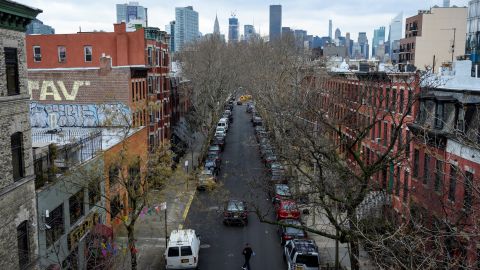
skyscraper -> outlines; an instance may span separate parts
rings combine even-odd
[[[26,27],[26,34],[55,34],[55,29],[50,26],[43,24],[43,22],[37,19],[33,19]]]
[[[331,41],[332,39],[332,31],[333,29],[332,20],[329,20],[329,37]]]
[[[346,38],[345,45],[347,49],[347,56],[351,56],[352,52],[351,53],[352,47],[350,43],[351,39],[350,41],[350,33],[348,32],[346,32]]]
[[[469,6],[467,22],[467,27],[466,54],[470,55],[470,59],[473,63],[472,69],[472,75],[475,75],[475,66],[480,64],[480,9],[477,7],[480,7],[480,0],[474,0],[469,2]],[[480,68],[478,72],[480,73]],[[477,76],[480,76],[478,73]]]
[[[338,27],[335,31],[335,39],[339,39],[341,36],[341,32],[339,28]]]
[[[220,35],[220,31],[218,19],[217,14],[215,19],[214,26],[213,34],[218,35]]]
[[[377,29],[374,29],[374,34],[372,42],[372,55],[373,57],[376,56],[376,50],[379,45],[385,43],[385,27],[382,26]]]
[[[117,4],[116,7],[117,23],[126,22],[127,24],[131,22],[144,24],[142,25],[147,26],[148,26],[148,21],[147,8],[140,6],[138,2],[130,2],[127,4]]]
[[[255,35],[256,35],[255,30],[253,25],[244,25],[244,39],[247,41],[249,41],[253,39]]]
[[[175,52],[181,51],[187,43],[192,42],[197,39],[199,35],[198,20],[198,12],[194,11],[192,6],[185,7],[175,7],[175,13],[176,17],[174,30],[175,36],[174,42],[175,48]]]
[[[171,21],[168,26],[168,32],[170,36],[169,47],[170,52],[172,52],[172,54],[175,50],[175,21]]]
[[[392,19],[392,20],[389,27],[390,31],[389,32],[389,44],[390,58],[394,64],[398,62],[400,45],[400,39],[402,39],[403,35],[403,12],[402,12]]]
[[[234,43],[239,41],[239,29],[238,18],[237,18],[233,16],[230,18],[229,19],[229,25],[228,42],[230,43]]]
[[[280,5],[270,5],[270,14],[269,37],[270,41],[272,41],[281,37],[282,22],[282,6]]]
[[[360,48],[360,52],[362,56],[366,59],[369,59],[369,48],[368,39],[366,33],[367,32],[359,32],[358,39],[358,43]]]

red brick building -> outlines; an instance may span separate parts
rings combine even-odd
[[[33,100],[31,108],[33,126],[49,125],[49,114],[57,114],[58,126],[93,126],[107,123],[105,113],[113,105],[117,106],[124,105],[129,108],[132,126],[148,126],[148,142],[151,149],[170,137],[170,92],[168,42],[168,35],[157,28],[141,28],[133,32],[127,32],[125,24],[114,24],[114,32],[95,32],[70,34],[38,35],[27,36],[27,60],[29,80],[29,89]],[[108,104],[109,108],[101,105]]]

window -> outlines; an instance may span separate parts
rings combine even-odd
[[[465,173],[464,192],[464,206],[463,206],[466,212],[468,212],[471,210],[472,204],[473,183],[473,178],[474,176],[471,172],[467,171]]]
[[[153,93],[153,78],[154,77],[150,76],[148,78],[148,93],[151,94]]]
[[[399,113],[403,113],[404,107],[404,91],[405,90],[401,89],[399,91]]]
[[[389,110],[390,106],[389,97],[390,99],[390,88],[386,88],[386,101],[385,110]]]
[[[410,131],[408,130],[406,130],[406,139],[405,144],[406,142],[405,149],[405,155],[407,159],[410,158],[410,144],[411,138]]]
[[[444,128],[443,127],[444,111],[444,104],[442,103],[437,103],[435,113],[435,128],[440,129]]]
[[[160,66],[160,52],[159,48],[156,48],[155,52],[156,60],[156,66]]]
[[[428,185],[430,176],[429,173],[430,175],[429,167],[430,159],[429,155],[425,153],[424,157],[424,161],[423,168],[424,166],[423,175],[423,184]]]
[[[152,152],[153,152],[155,144],[155,139],[154,135],[149,135],[149,151]]]
[[[41,47],[39,46],[33,46],[33,52],[34,62],[40,62],[42,60],[41,51]]]
[[[407,110],[406,114],[409,115],[410,115],[412,110],[411,111],[412,104],[413,106],[412,96],[412,92],[407,90]]]
[[[110,200],[110,211],[111,219],[114,219],[120,212],[123,208],[122,204],[121,203],[120,198],[117,194],[113,199]]]
[[[181,256],[191,256],[193,254],[192,251],[191,247],[189,246],[182,246],[181,249]]]
[[[152,47],[148,47],[147,52],[147,61],[148,65],[151,65],[149,66],[153,65],[153,54],[152,56],[153,50],[152,50],[153,48]]]
[[[390,144],[394,144],[395,140],[394,142],[395,138],[396,128],[394,123],[391,123],[390,136]]]
[[[408,185],[409,173],[408,171],[404,171],[403,189],[403,201],[406,202],[408,197]]]
[[[418,177],[419,167],[419,162],[420,154],[418,149],[414,149],[414,158],[413,163],[414,161],[413,168],[413,177]]]
[[[97,205],[101,198],[101,188],[100,184],[101,182],[100,178],[97,178],[90,182],[88,186],[88,193],[89,205],[90,209]]]
[[[388,174],[387,176],[387,170],[388,169],[384,168],[382,170],[382,189],[383,187],[385,190],[386,187]]]
[[[449,186],[448,199],[453,202],[455,201],[456,186],[457,174],[457,169],[455,165],[450,165],[450,181]]]
[[[396,196],[400,196],[400,185],[401,181],[400,168],[401,167],[397,166],[396,175],[397,180],[396,178],[395,194]]]
[[[84,56],[85,62],[91,62],[92,60],[92,47],[90,46],[85,46],[84,49]]]
[[[391,107],[392,112],[395,112],[396,110],[396,104],[397,100],[396,89],[392,89],[392,102],[391,100],[392,104]]]
[[[109,179],[110,185],[111,185],[117,182],[119,178],[120,169],[118,165],[112,164],[109,169]]]
[[[9,48],[5,47],[4,49],[5,59],[5,68],[6,76],[7,92],[8,96],[16,95],[20,95],[19,78],[18,68],[17,49],[15,48]]]
[[[443,161],[437,159],[436,161],[435,168],[435,175],[434,190],[437,192],[439,192],[442,186],[443,180]]]
[[[29,250],[28,229],[28,221],[26,220],[21,223],[17,228],[17,238],[18,256],[20,269],[25,269],[28,264],[30,261]]]
[[[387,145],[388,131],[388,126],[387,122],[384,122],[383,137],[383,145],[385,146]]]
[[[72,225],[77,221],[81,218],[80,217],[84,215],[84,193],[83,189],[82,189],[74,195],[69,198],[69,203],[70,221],[70,225]]]
[[[63,46],[58,46],[57,51],[58,49],[58,59],[59,63],[64,63],[66,60],[66,48]]]
[[[23,146],[23,134],[20,132],[15,132],[11,137],[11,148],[12,160],[13,176],[13,180],[15,181],[19,180],[24,177],[24,167]]]
[[[180,256],[179,247],[171,247],[168,249],[168,253],[167,256],[170,257],[178,257]]]
[[[45,217],[45,224],[49,226],[47,227],[46,225],[46,236],[47,248],[51,246],[53,244],[63,235],[64,231],[64,221],[63,208],[63,204],[62,204],[49,213],[49,217]]]

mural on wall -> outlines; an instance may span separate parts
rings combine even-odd
[[[53,98],[53,100],[58,101],[66,100],[71,101],[75,100],[79,91],[80,87],[90,86],[91,85],[90,81],[74,81],[72,85],[71,91],[68,90],[63,81],[56,81],[56,82],[49,80],[41,81],[43,82],[28,80],[28,87],[29,93],[32,100],[32,92],[35,92],[39,90],[39,100],[44,101],[49,97]]]
[[[31,126],[38,128],[56,128],[54,127],[50,127],[49,115],[56,115],[55,119],[58,127],[88,127],[111,126],[124,126],[128,122],[130,122],[131,115],[130,110],[127,106],[121,103],[113,104],[90,104],[86,105],[74,104],[40,104],[36,102],[30,102],[30,112]]]

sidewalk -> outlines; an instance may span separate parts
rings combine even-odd
[[[201,134],[196,134],[192,149],[189,149],[180,161],[174,174],[171,178],[171,182],[162,190],[151,190],[149,200],[153,206],[159,205],[163,202],[167,202],[167,237],[172,230],[182,228],[196,191],[196,183],[189,178],[189,175],[192,171],[192,165],[197,167],[198,159],[204,139]],[[164,211],[152,211],[152,214],[143,215],[137,222],[135,227],[136,247],[138,251],[137,255],[138,269],[164,269],[164,260],[163,255],[166,243],[165,226],[165,215]],[[127,235],[124,229],[118,233],[115,238],[116,243],[120,246],[126,246],[127,240]],[[124,261],[119,262],[123,267],[119,265],[118,268],[129,269],[130,265],[129,256],[118,256]],[[186,160],[188,160],[189,167],[187,175],[184,166]],[[193,161],[192,158],[192,151],[193,149]],[[186,181],[185,179],[190,179],[190,181]]]

